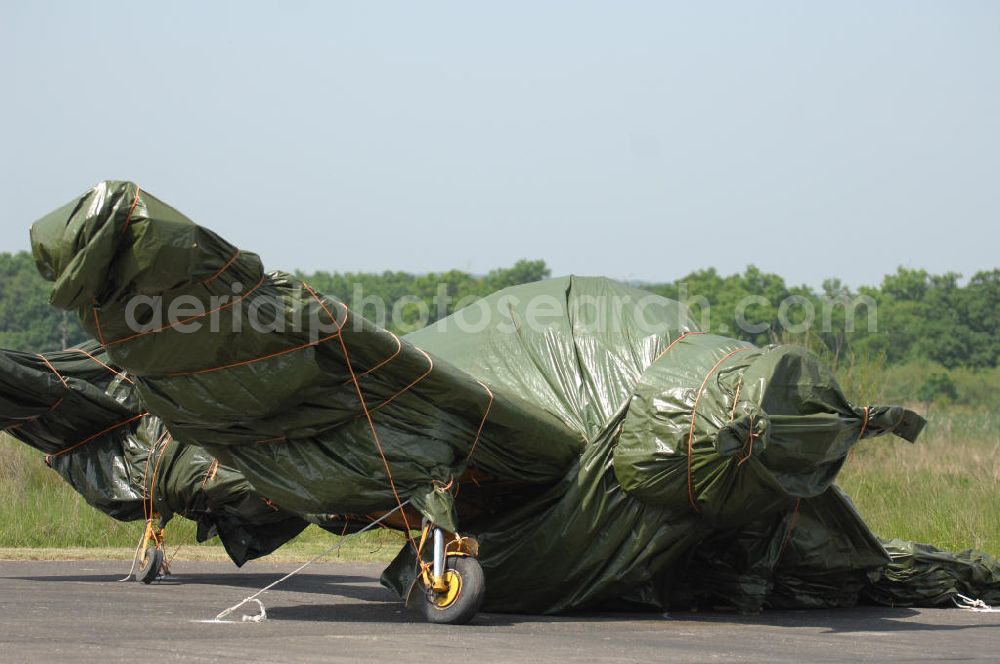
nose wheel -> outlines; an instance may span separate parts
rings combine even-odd
[[[142,547],[138,559],[138,567],[135,574],[135,580],[147,584],[151,583],[166,570],[164,551],[164,530],[162,526],[153,527],[153,519],[149,519],[146,523],[146,528]]]
[[[448,556],[446,560],[446,568],[443,581],[444,588],[441,590],[425,587],[420,607],[420,611],[428,622],[443,624],[465,624],[471,621],[479,611],[484,598],[485,581],[481,566],[475,558],[468,557]]]
[[[416,596],[417,608],[428,622],[440,624],[465,624],[472,620],[479,611],[484,598],[485,580],[481,566],[475,556],[479,549],[474,540],[457,536],[446,542],[445,532],[441,529],[425,523],[417,553],[421,552],[428,539],[433,540],[433,557],[431,563],[425,563],[419,556],[421,570],[417,581]]]
[[[147,548],[139,562],[138,568],[136,574],[136,580],[146,584],[150,584],[157,578],[163,565],[164,559],[162,548]]]

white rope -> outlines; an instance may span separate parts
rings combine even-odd
[[[987,604],[982,599],[975,599],[956,593],[956,597],[953,597],[953,601],[957,607],[966,610],[977,612],[1000,612],[1000,609],[994,608]]]
[[[119,582],[123,582],[132,581],[134,578],[134,574],[140,551],[145,540],[146,532],[144,528],[142,535],[136,548],[132,562],[132,565],[128,574],[125,578],[119,579]]]
[[[251,599],[259,606],[259,613],[256,615],[242,615],[242,622],[262,622],[267,619],[267,616],[265,608],[261,601],[257,599]]]
[[[266,613],[263,604],[256,598],[300,572],[307,567],[330,554],[344,545],[349,538],[362,533],[376,526],[394,513],[400,510],[411,501],[407,500],[383,515],[357,532],[342,538],[328,549],[303,564],[294,570],[232,606],[219,613],[212,622],[231,622],[222,620],[242,606],[252,601],[257,603],[260,609],[260,613],[254,616],[244,615],[241,621],[248,622],[261,622],[266,619]]]

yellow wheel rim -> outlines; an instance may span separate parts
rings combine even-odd
[[[447,587],[445,591],[438,593],[433,593],[431,597],[432,602],[438,609],[444,609],[453,604],[458,597],[461,591],[462,583],[461,576],[452,570],[447,570],[444,576],[445,583]]]

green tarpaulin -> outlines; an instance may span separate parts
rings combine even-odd
[[[132,375],[142,407],[159,417],[176,440],[197,446],[245,476],[255,490],[285,509],[322,525],[386,511],[407,499],[434,524],[478,538],[487,585],[485,609],[546,613],[590,606],[666,607],[675,602],[727,601],[742,607],[851,605],[890,559],[833,483],[852,446],[863,438],[889,433],[914,441],[924,420],[899,406],[853,406],[815,354],[793,346],[759,347],[699,331],[681,304],[606,279],[567,277],[507,289],[403,339],[357,316],[346,305],[281,272],[266,273],[258,256],[238,249],[129,182],[105,182],[39,221],[32,228],[32,248],[42,275],[54,282],[52,304],[75,311],[115,365]],[[412,550],[405,547],[383,578],[404,597],[417,569]]]

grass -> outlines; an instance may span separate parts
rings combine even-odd
[[[1000,555],[1000,499],[996,496],[1000,481],[1000,413],[934,407],[922,439],[914,445],[889,437],[867,440],[858,446],[837,481],[847,491],[876,535],[920,541],[951,550],[976,548]],[[38,453],[17,442],[0,436],[0,559],[27,558],[129,558],[142,530],[142,523],[119,523],[91,508],[52,471],[45,467]],[[336,555],[343,560],[389,561],[403,542],[398,534],[378,530],[352,539]],[[178,544],[184,544],[178,559],[227,559],[218,542],[195,543],[192,523],[178,517],[168,527],[168,553]],[[336,537],[312,526],[272,556],[272,560],[306,560],[336,542]]]
[[[130,559],[144,528],[141,522],[120,523],[91,507],[53,471],[44,465],[42,454],[0,433],[0,559],[59,559],[91,558]],[[404,541],[401,534],[384,530],[376,530],[350,538],[332,558],[355,561],[387,561],[393,558]],[[200,544],[196,542],[194,522],[177,517],[167,527],[167,550],[170,555],[177,545],[183,545],[178,559],[205,560],[229,560],[216,539]],[[307,560],[331,546],[340,538],[311,525],[300,535],[271,556],[271,560]]]
[[[995,404],[1000,403],[1000,368],[983,370],[956,369],[949,372],[957,388],[957,403],[934,403],[926,414],[924,404],[912,403],[929,374],[946,369],[925,361],[886,366],[883,358],[841,358],[838,362],[827,353],[827,362],[836,367],[838,380],[845,392],[858,404],[903,404],[928,416],[928,425],[915,445],[890,435],[866,440],[857,446],[836,482],[850,495],[871,529],[882,538],[898,538],[931,544],[949,550],[976,548],[995,555],[1000,554],[1000,414]]]
[[[859,445],[839,477],[838,483],[852,498],[873,531],[882,537],[895,537],[927,543],[951,550],[977,548],[995,555],[1000,554],[1000,414],[954,409],[931,409],[928,425],[918,442],[912,445],[897,438],[884,437],[865,441]]]

